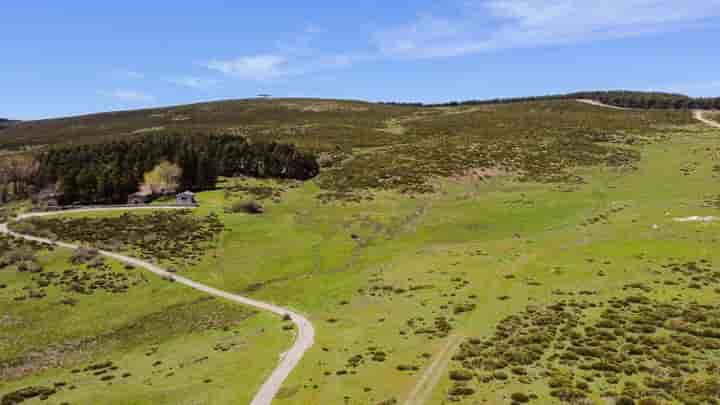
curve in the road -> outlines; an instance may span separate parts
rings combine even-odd
[[[296,339],[290,350],[283,354],[280,363],[266,380],[252,400],[251,405],[270,405],[286,379],[302,358],[304,354],[314,343],[314,329],[311,323],[303,316],[290,310],[274,305],[217,289],[169,272],[151,263],[127,256],[107,251],[99,250],[100,254],[131,265],[144,268],[164,278],[190,287],[208,294],[277,314],[281,316],[289,316],[297,329]],[[145,206],[147,207],[100,208],[77,209],[53,212],[32,213],[18,215],[17,220],[66,213],[75,213],[99,211],[119,210],[158,209],[187,209],[192,207],[179,207]],[[10,230],[7,223],[2,223],[0,227],[0,232],[16,237],[45,244],[55,245],[69,249],[77,249],[78,245],[17,233]]]
[[[693,110],[692,113],[694,119],[714,128],[720,128],[720,123],[713,120],[709,119],[704,116],[705,111],[701,110]],[[620,107],[606,104],[598,101],[587,99],[576,99],[575,101],[582,103],[600,107],[608,108],[612,109],[629,111],[634,109]]]
[[[704,111],[698,110],[693,111],[693,113],[695,119],[715,128],[720,128],[720,123],[717,122],[713,120],[709,119],[704,116]]]

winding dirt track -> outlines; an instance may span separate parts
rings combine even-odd
[[[720,128],[720,123],[705,117],[704,115],[705,111],[703,110],[692,110],[693,118],[709,126],[716,128]],[[634,109],[619,107],[602,103],[594,100],[586,99],[576,99],[575,101],[582,103],[600,107],[619,110],[631,111]]]
[[[582,103],[600,107],[602,107],[619,110],[630,110],[632,109],[621,107],[605,104],[601,102],[589,99],[576,99],[576,101]]]
[[[697,120],[702,122],[712,127],[716,128],[720,128],[720,123],[704,117],[704,111],[699,110],[695,110],[694,112],[693,110],[693,117]]]
[[[297,330],[297,335],[294,343],[290,350],[281,355],[280,363],[263,384],[252,400],[251,405],[270,405],[291,371],[295,368],[305,353],[314,343],[314,329],[311,323],[300,314],[278,306],[220,290],[171,273],[153,264],[141,260],[107,251],[100,250],[100,254],[131,265],[144,268],[162,277],[218,297],[274,313],[281,316],[289,315]],[[72,213],[117,210],[162,209],[189,209],[185,207],[180,207],[146,206],[148,207],[96,208],[77,209],[54,212],[23,214],[17,217],[18,220],[27,218]],[[45,239],[13,232],[8,229],[7,223],[2,223],[0,227],[0,233],[45,244],[55,245],[69,249],[76,249],[78,245]]]

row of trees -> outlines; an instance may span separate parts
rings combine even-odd
[[[720,109],[720,97],[716,98],[692,98],[685,95],[668,93],[652,92],[610,91],[606,92],[583,92],[567,95],[568,98],[575,98],[590,99],[611,105],[628,108],[647,109],[701,109],[705,110]]]
[[[692,98],[685,95],[659,92],[613,91],[596,91],[592,92],[579,92],[567,94],[548,95],[544,96],[511,98],[500,98],[484,100],[476,100],[460,101],[438,104],[408,103],[386,103],[384,104],[418,107],[443,107],[477,105],[521,103],[539,101],[557,100],[588,99],[619,107],[643,109],[720,109],[720,97],[714,98]]]
[[[38,172],[33,181],[37,189],[57,185],[61,204],[80,203],[124,203],[130,194],[137,192],[142,184],[148,180],[157,185],[155,177],[167,174],[156,172],[163,162],[167,162],[168,168],[178,167],[169,174],[178,188],[197,191],[215,188],[217,177],[241,175],[298,179],[305,180],[316,176],[319,171],[319,166],[314,156],[298,151],[295,146],[272,143],[250,143],[244,138],[228,135],[214,135],[148,134],[97,144],[56,146],[39,153],[36,158],[39,166]]]

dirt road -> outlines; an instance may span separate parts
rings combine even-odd
[[[314,343],[314,329],[311,323],[301,315],[290,310],[271,304],[224,291],[196,282],[169,272],[156,265],[134,258],[111,252],[101,250],[100,254],[134,266],[143,268],[162,277],[204,292],[208,294],[277,314],[281,316],[289,315],[298,332],[293,346],[285,353],[281,357],[280,363],[272,373],[265,381],[253,399],[250,405],[270,405],[291,371],[295,368],[305,353]],[[175,207],[148,206],[144,207],[120,208],[111,208],[107,209],[99,208],[80,209],[43,213],[22,214],[17,219],[21,219],[71,213],[117,210],[162,209],[187,209],[189,208]],[[51,244],[70,249],[76,249],[78,245],[50,240],[29,235],[20,234],[10,231],[6,223],[0,225],[0,233],[6,234],[16,237],[45,244]]]
[[[436,385],[437,385],[446,369],[455,351],[462,341],[462,337],[456,335],[449,338],[447,342],[429,366],[425,370],[412,391],[409,395],[405,402],[406,405],[421,405],[427,402],[430,398]]]
[[[712,127],[716,128],[720,128],[720,123],[717,122],[707,118],[704,115],[704,111],[699,110],[695,110],[694,112],[693,110],[693,117],[697,120],[702,122]]]
[[[622,107],[614,106],[602,103],[601,102],[589,99],[576,99],[576,101],[582,103],[600,107],[602,107],[619,110],[630,110],[632,109]]]
[[[705,111],[701,110],[693,110],[693,118],[709,126],[716,128],[720,128],[720,123],[713,120],[709,119],[704,116]],[[584,99],[576,99],[576,101],[581,103],[607,108],[619,110],[632,110],[632,109],[614,106],[602,103],[594,100]]]

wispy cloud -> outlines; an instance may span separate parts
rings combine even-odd
[[[317,25],[311,23],[306,25],[303,31],[307,34],[317,34],[324,33],[325,29]]]
[[[145,93],[141,91],[128,89],[115,89],[117,90],[105,91],[101,91],[100,94],[104,96],[128,102],[141,103],[149,103],[155,101],[155,97],[149,94]]]
[[[130,80],[140,80],[145,78],[145,75],[142,73],[134,70],[120,69],[116,69],[111,72],[112,77],[117,79]]]
[[[207,68],[229,76],[247,80],[263,81],[320,72],[328,70],[347,67],[361,60],[370,59],[370,55],[358,53],[352,54],[336,54],[320,55],[316,54],[304,55],[265,55],[245,56],[227,60],[215,60],[206,64]]]
[[[381,53],[387,56],[416,57],[449,57],[501,49],[543,46],[628,37],[683,28],[687,25],[720,16],[720,0],[607,0],[603,1],[571,0],[469,0],[464,2],[459,13],[454,17],[422,14],[406,24],[380,31],[374,37],[377,47]]]
[[[267,55],[246,56],[228,60],[213,60],[206,64],[206,68],[228,75],[244,79],[259,80],[266,80],[284,75],[287,70],[288,61],[284,56],[267,54]]]
[[[167,80],[167,81],[181,87],[184,87],[199,90],[206,90],[217,86],[220,82],[219,80],[190,76],[183,76],[185,77],[173,78]]]
[[[203,64],[208,69],[228,76],[245,80],[266,81],[310,74],[348,67],[360,61],[365,61],[378,57],[368,50],[341,52],[320,48],[317,43],[328,32],[325,28],[312,24],[308,24],[290,38],[276,40],[268,53],[244,55],[233,58],[221,58],[212,60]]]

